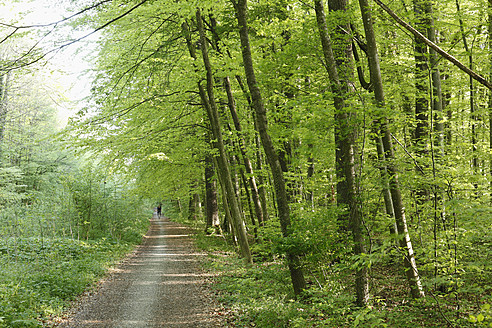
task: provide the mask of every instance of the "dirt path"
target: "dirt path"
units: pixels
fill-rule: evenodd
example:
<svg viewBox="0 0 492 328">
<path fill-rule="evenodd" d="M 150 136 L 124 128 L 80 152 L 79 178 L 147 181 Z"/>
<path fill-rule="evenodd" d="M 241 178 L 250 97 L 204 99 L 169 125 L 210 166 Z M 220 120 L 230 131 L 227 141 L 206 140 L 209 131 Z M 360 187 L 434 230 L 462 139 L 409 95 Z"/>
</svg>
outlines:
<svg viewBox="0 0 492 328">
<path fill-rule="evenodd" d="M 141 328 L 168 327 L 172 328 L 197 327 L 224 327 L 213 314 L 215 305 L 212 300 L 207 297 L 206 288 L 207 283 L 205 274 L 196 266 L 200 256 L 205 256 L 193 250 L 188 229 L 166 219 L 158 219 L 154 217 L 151 223 L 151 227 L 143 243 L 132 256 L 119 267 L 111 278 L 105 282 L 95 294 L 82 301 L 80 305 L 68 322 L 58 326 L 66 328 L 70 327 Z"/>
</svg>

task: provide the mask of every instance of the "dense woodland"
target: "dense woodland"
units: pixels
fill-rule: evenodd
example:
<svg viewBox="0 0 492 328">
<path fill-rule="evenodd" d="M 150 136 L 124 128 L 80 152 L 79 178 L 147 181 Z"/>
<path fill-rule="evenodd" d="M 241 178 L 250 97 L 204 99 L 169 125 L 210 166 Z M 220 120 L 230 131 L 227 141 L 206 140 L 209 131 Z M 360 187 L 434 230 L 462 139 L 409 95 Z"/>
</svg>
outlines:
<svg viewBox="0 0 492 328">
<path fill-rule="evenodd" d="M 4 265 L 0 282 L 0 319 L 16 327 L 38 324 L 24 319 L 12 301 L 22 293 L 35 300 L 48 293 L 49 277 L 35 277 L 30 287 L 11 275 L 8 265 L 28 268 L 29 259 L 51 257 L 59 263 L 53 270 L 63 272 L 64 257 L 77 258 L 83 247 L 108 252 L 138 242 L 151 208 L 162 201 L 165 215 L 191 223 L 202 231 L 198 242 L 211 250 L 210 270 L 222 270 L 221 294 L 238 327 L 492 327 L 491 298 L 492 146 L 492 8 L 491 0 L 313 1 L 266 0 L 262 1 L 74 1 L 67 4 L 71 11 L 65 20 L 45 26 L 2 25 L 2 64 L 0 84 L 0 256 Z M 99 32 L 95 48 L 91 96 L 63 130 L 57 129 L 55 93 L 38 75 L 47 53 L 84 41 L 86 30 Z M 47 48 L 15 46 L 26 30 L 38 37 L 49 37 L 49 30 L 68 23 L 74 30 L 74 36 L 62 35 Z M 60 292 L 58 303 L 80 292 L 97 275 L 93 275 L 71 294 Z M 40 304 L 33 315 L 47 316 L 57 311 Z M 223 254 L 241 258 L 241 264 L 223 264 Z M 45 253 L 47 246 L 74 250 Z M 89 263 L 95 256 L 79 260 Z"/>
</svg>

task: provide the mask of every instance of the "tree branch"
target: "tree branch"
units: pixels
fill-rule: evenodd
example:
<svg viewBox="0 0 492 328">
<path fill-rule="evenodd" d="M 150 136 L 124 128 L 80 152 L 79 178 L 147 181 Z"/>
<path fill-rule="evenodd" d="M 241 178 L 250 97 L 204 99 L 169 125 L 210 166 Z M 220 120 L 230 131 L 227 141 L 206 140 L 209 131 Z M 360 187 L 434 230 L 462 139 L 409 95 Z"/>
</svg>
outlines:
<svg viewBox="0 0 492 328">
<path fill-rule="evenodd" d="M 27 66 L 32 65 L 40 61 L 44 58 L 49 54 L 59 51 L 71 45 L 81 41 L 85 39 L 99 31 L 105 28 L 111 24 L 126 16 L 148 1 L 149 0 L 143 0 L 122 14 L 112 19 L 85 35 L 76 39 L 71 40 L 55 48 L 50 50 L 29 62 L 20 64 L 21 65 L 15 66 L 18 62 L 19 64 L 19 59 L 14 61 L 9 69 L 12 70 Z M 21 57 L 21 59 L 24 58 L 34 51 L 34 47 Z"/>
<path fill-rule="evenodd" d="M 55 26 L 59 24 L 67 21 L 70 20 L 75 17 L 82 14 L 87 11 L 91 10 L 107 2 L 110 2 L 114 0 L 103 0 L 91 6 L 85 8 L 77 12 L 72 15 L 62 19 L 58 21 L 45 24 L 38 24 L 21 26 L 17 26 L 10 24 L 0 22 L 0 26 L 2 26 L 12 28 L 15 30 L 11 35 L 15 34 L 16 32 L 17 31 L 23 29 L 38 28 L 51 26 Z"/>
<path fill-rule="evenodd" d="M 421 40 L 427 45 L 433 49 L 438 53 L 444 58 L 451 62 L 460 69 L 474 79 L 486 87 L 490 90 L 492 90 L 492 84 L 483 77 L 466 66 L 454 57 L 445 51 L 427 38 L 409 24 L 403 20 L 380 0 L 373 0 L 378 5 L 385 11 L 399 24 L 413 34 L 413 35 Z"/>
</svg>

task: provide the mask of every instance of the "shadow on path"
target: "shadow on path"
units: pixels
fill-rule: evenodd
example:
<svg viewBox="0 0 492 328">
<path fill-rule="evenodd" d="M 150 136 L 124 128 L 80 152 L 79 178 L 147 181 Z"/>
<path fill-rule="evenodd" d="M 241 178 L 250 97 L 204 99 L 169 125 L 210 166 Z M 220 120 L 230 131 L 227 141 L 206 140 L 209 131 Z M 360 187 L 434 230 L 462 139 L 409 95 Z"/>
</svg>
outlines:
<svg viewBox="0 0 492 328">
<path fill-rule="evenodd" d="M 199 257 L 206 255 L 197 252 L 193 249 L 191 239 L 186 228 L 170 221 L 166 218 L 158 218 L 154 216 L 151 221 L 150 230 L 144 238 L 144 242 L 130 258 L 117 268 L 112 278 L 104 283 L 97 293 L 84 300 L 69 321 L 59 326 L 64 328 L 79 327 L 117 328 L 164 327 L 176 328 L 193 327 L 223 327 L 214 316 L 214 302 L 208 298 L 204 289 L 207 283 L 205 274 L 201 272 L 197 264 Z"/>
</svg>

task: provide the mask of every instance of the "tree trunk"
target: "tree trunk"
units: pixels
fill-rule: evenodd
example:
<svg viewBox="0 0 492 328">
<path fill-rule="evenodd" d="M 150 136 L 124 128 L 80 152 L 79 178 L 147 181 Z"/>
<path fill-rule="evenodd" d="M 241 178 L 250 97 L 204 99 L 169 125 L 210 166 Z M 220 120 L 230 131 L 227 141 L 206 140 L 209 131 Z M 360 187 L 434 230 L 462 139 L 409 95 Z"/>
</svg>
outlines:
<svg viewBox="0 0 492 328">
<path fill-rule="evenodd" d="M 256 122 L 256 117 L 252 103 L 251 98 L 244 85 L 240 76 L 236 76 L 236 79 L 252 111 L 254 119 L 254 126 L 257 133 L 255 134 L 256 156 L 256 168 L 257 172 L 262 172 L 263 162 L 263 158 L 261 150 L 261 143 Z M 258 176 L 258 190 L 263 216 L 264 222 L 268 221 L 269 217 L 268 212 L 268 203 L 267 201 L 265 184 L 263 175 L 260 173 Z"/>
<path fill-rule="evenodd" d="M 434 141 L 434 144 L 439 150 L 438 154 L 440 158 L 444 156 L 444 104 L 442 90 L 442 83 L 441 74 L 438 66 L 439 58 L 436 51 L 432 48 L 429 48 L 429 61 L 431 70 L 432 90 L 432 99 L 433 121 L 433 130 L 438 139 Z M 436 33 L 434 23 L 434 14 L 431 0 L 426 2 L 426 14 L 429 23 L 427 31 L 429 40 L 437 44 Z"/>
<path fill-rule="evenodd" d="M 198 86 L 201 99 L 209 119 L 215 145 L 219 153 L 217 160 L 217 173 L 222 176 L 223 188 L 223 192 L 227 200 L 232 222 L 241 251 L 241 254 L 247 264 L 253 263 L 242 214 L 239 208 L 238 200 L 235 196 L 234 186 L 231 178 L 231 174 L 229 164 L 225 150 L 220 124 L 218 111 L 215 100 L 213 86 L 213 79 L 212 70 L 208 56 L 207 46 L 207 42 L 204 31 L 200 10 L 197 10 L 196 14 L 197 24 L 200 35 L 202 55 L 206 71 L 207 81 L 207 88 L 206 93 L 200 81 Z M 196 58 L 196 56 L 187 27 L 185 27 L 185 31 L 189 50 L 192 58 Z"/>
<path fill-rule="evenodd" d="M 361 255 L 366 253 L 364 237 L 361 227 L 362 215 L 359 204 L 359 194 L 356 184 L 354 147 L 355 145 L 355 135 L 350 117 L 350 109 L 345 103 L 345 99 L 348 88 L 343 86 L 338 76 L 337 64 L 334 57 L 330 37 L 328 32 L 322 0 L 314 0 L 317 22 L 325 61 L 331 84 L 331 88 L 334 98 L 335 109 L 338 114 L 339 124 L 337 127 L 339 130 L 338 134 L 341 139 L 340 147 L 341 161 L 343 176 L 347 186 L 347 203 L 349 210 L 349 220 L 354 240 L 354 251 L 355 255 Z M 356 301 L 359 306 L 365 306 L 368 300 L 369 294 L 368 274 L 366 265 L 356 269 Z"/>
<path fill-rule="evenodd" d="M 425 43 L 415 36 L 414 42 L 415 70 L 415 115 L 416 125 L 413 139 L 417 154 L 424 158 L 428 151 L 427 147 L 428 133 L 428 109 L 429 103 L 428 99 L 429 93 L 427 78 L 428 78 L 428 70 L 427 47 Z M 421 33 L 425 33 L 427 30 L 427 19 L 424 18 L 425 6 L 425 0 L 414 0 L 414 11 L 416 19 L 415 25 Z"/>
<path fill-rule="evenodd" d="M 193 192 L 190 196 L 188 208 L 188 219 L 191 220 L 196 221 L 198 216 L 198 194 Z M 195 188 L 195 186 L 192 187 Z"/>
<path fill-rule="evenodd" d="M 196 221 L 201 215 L 200 210 L 200 199 L 199 195 L 197 191 L 198 185 L 198 181 L 194 181 L 196 182 L 191 185 L 190 196 L 188 206 L 188 219 L 191 220 Z"/>
<path fill-rule="evenodd" d="M 349 198 L 350 188 L 346 179 L 344 171 L 344 166 L 347 159 L 344 156 L 342 150 L 346 142 L 341 134 L 346 133 L 341 125 L 344 120 L 344 113 L 336 109 L 334 117 L 335 125 L 335 160 L 336 184 L 336 194 L 337 206 L 341 210 L 338 215 L 338 226 L 341 231 L 348 231 L 350 224 L 350 219 Z M 333 31 L 332 48 L 333 56 L 335 60 L 338 78 L 340 81 L 339 87 L 346 93 L 353 92 L 353 85 L 352 48 L 352 43 L 347 31 L 350 31 L 350 25 L 345 14 L 341 14 L 339 20 L 337 28 Z M 336 11 L 345 13 L 347 8 L 347 0 L 328 0 L 329 11 Z"/>
<path fill-rule="evenodd" d="M 2 156 L 1 147 L 3 142 L 5 131 L 6 119 L 8 111 L 8 91 L 9 77 L 9 73 L 5 73 L 0 76 L 0 165 L 2 162 Z"/>
<path fill-rule="evenodd" d="M 203 96 L 203 88 L 201 91 L 203 97 L 208 98 L 208 104 L 205 104 L 211 125 L 213 134 L 219 153 L 217 161 L 218 165 L 218 169 L 223 175 L 223 179 L 225 190 L 231 213 L 231 217 L 241 251 L 241 253 L 246 263 L 252 263 L 252 259 L 242 213 L 240 210 L 238 200 L 235 196 L 235 189 L 231 177 L 231 173 L 225 150 L 224 144 L 221 131 L 218 111 L 214 95 L 214 82 L 212 70 L 208 55 L 207 41 L 204 30 L 200 9 L 196 13 L 197 24 L 200 36 L 202 55 L 207 77 L 207 94 Z"/>
<path fill-rule="evenodd" d="M 492 0 L 488 0 L 488 37 L 489 59 L 489 80 L 492 80 Z M 489 147 L 490 151 L 489 156 L 489 175 L 492 176 L 492 90 L 489 90 L 488 106 L 489 116 Z M 490 193 L 489 195 L 491 205 L 492 203 L 492 178 L 490 184 Z"/>
<path fill-rule="evenodd" d="M 257 83 L 253 63 L 250 46 L 247 19 L 247 0 L 239 0 L 236 2 L 232 0 L 234 6 L 239 27 L 239 31 L 241 42 L 243 60 L 246 78 L 256 116 L 256 122 L 261 140 L 272 174 L 274 183 L 280 223 L 283 236 L 288 237 L 291 233 L 290 212 L 285 185 L 285 181 L 282 169 L 279 160 L 268 131 L 268 126 L 266 114 L 260 90 Z M 294 291 L 296 295 L 300 294 L 306 287 L 303 271 L 301 267 L 299 256 L 290 250 L 287 250 L 286 256 Z"/>
<path fill-rule="evenodd" d="M 182 213 L 183 211 L 183 209 L 182 204 L 180 199 L 179 198 L 175 200 L 175 205 L 179 213 Z"/>
<path fill-rule="evenodd" d="M 216 180 L 214 177 L 214 167 L 213 162 L 212 155 L 207 155 L 205 159 L 205 187 L 206 193 L 205 197 L 206 199 L 206 204 L 205 208 L 206 212 L 206 231 L 208 231 L 208 228 L 213 228 L 217 231 L 220 224 L 218 209 L 217 196 L 217 191 Z"/>
<path fill-rule="evenodd" d="M 398 176 L 394 161 L 393 147 L 390 134 L 385 116 L 381 116 L 379 123 L 386 158 L 388 162 L 389 183 L 394 213 L 399 237 L 400 246 L 405 252 L 405 258 L 404 262 L 407 278 L 411 291 L 412 297 L 416 298 L 423 297 L 424 293 L 422 287 L 416 264 L 412 245 L 407 227 L 404 208 L 398 181 Z M 372 15 L 367 0 L 359 0 L 367 42 L 368 56 L 371 80 L 374 90 L 376 105 L 382 109 L 385 105 L 384 93 L 377 49 L 375 36 L 372 24 Z"/>
<path fill-rule="evenodd" d="M 264 220 L 264 222 L 268 221 L 269 217 L 268 212 L 268 203 L 266 195 L 267 194 L 265 184 L 265 180 L 262 174 L 263 164 L 263 158 L 261 148 L 261 143 L 258 133 L 255 136 L 255 142 L 257 150 L 256 153 L 256 159 L 257 161 L 256 166 L 257 172 L 261 172 L 258 176 L 258 181 L 259 185 L 258 189 Z"/>
<path fill-rule="evenodd" d="M 379 163 L 378 166 L 381 176 L 382 188 L 386 214 L 393 219 L 395 217 L 394 212 L 394 208 L 389 182 L 390 177 L 389 177 L 387 168 L 385 164 L 386 160 L 383 142 L 380 136 L 380 128 L 378 131 L 379 120 L 376 120 L 375 124 L 374 133 L 374 141 L 376 145 L 377 154 Z M 393 235 L 397 233 L 396 225 L 390 225 L 390 231 Z"/>
<path fill-rule="evenodd" d="M 469 79 L 469 88 L 470 96 L 469 94 L 470 114 L 471 128 L 472 162 L 472 168 L 474 173 L 477 174 L 479 166 L 478 162 L 477 147 L 476 119 L 475 114 L 475 92 L 474 81 L 471 76 Z M 463 21 L 461 18 L 461 13 L 460 9 L 459 0 L 456 0 L 457 14 L 459 18 L 459 22 L 461 35 L 463 43 L 465 50 L 468 55 L 469 66 L 470 70 L 473 70 L 473 57 L 471 49 L 469 48 L 464 27 Z M 474 183 L 475 190 L 478 188 L 478 184 Z"/>
<path fill-rule="evenodd" d="M 264 221 L 263 212 L 261 204 L 257 185 L 253 170 L 253 167 L 249 158 L 246 153 L 245 145 L 246 143 L 242 134 L 242 128 L 238 116 L 229 78 L 227 76 L 224 80 L 224 84 L 228 99 L 228 105 L 235 128 L 239 135 L 239 146 L 245 169 L 248 176 L 248 184 L 251 191 L 251 195 L 253 203 L 257 221 L 259 225 L 263 225 Z M 245 188 L 247 187 L 245 184 Z"/>
<path fill-rule="evenodd" d="M 255 240 L 258 240 L 258 223 L 257 223 L 255 218 L 256 216 L 253 209 L 252 201 L 252 197 L 248 188 L 248 184 L 246 178 L 244 174 L 244 170 L 240 169 L 241 180 L 244 186 L 248 207 L 251 219 L 251 222 L 253 227 Z"/>
</svg>

